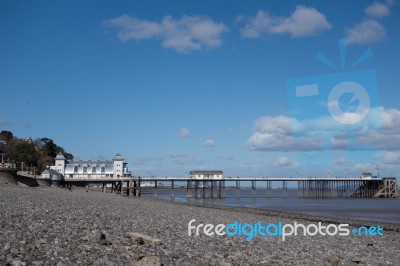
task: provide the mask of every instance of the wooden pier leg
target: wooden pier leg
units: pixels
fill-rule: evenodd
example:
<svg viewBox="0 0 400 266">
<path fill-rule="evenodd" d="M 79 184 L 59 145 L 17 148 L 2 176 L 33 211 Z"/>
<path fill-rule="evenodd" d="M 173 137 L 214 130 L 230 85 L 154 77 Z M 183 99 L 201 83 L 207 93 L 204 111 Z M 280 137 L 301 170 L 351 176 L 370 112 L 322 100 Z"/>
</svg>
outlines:
<svg viewBox="0 0 400 266">
<path fill-rule="evenodd" d="M 102 192 L 105 193 L 106 191 L 106 186 L 104 182 L 102 184 Z"/>
<path fill-rule="evenodd" d="M 189 180 L 187 182 L 187 193 L 186 197 L 188 198 L 192 198 L 192 182 L 193 181 Z"/>
<path fill-rule="evenodd" d="M 89 185 L 90 184 L 86 183 L 86 192 L 89 192 Z"/>
<path fill-rule="evenodd" d="M 252 181 L 252 198 L 255 198 L 256 196 L 256 181 Z"/>
<path fill-rule="evenodd" d="M 171 180 L 171 198 L 175 198 L 174 182 L 174 181 L 175 180 Z"/>
<path fill-rule="evenodd" d="M 267 181 L 267 192 L 268 198 L 271 198 L 272 196 L 272 183 L 271 181 Z"/>
<path fill-rule="evenodd" d="M 154 191 L 154 197 L 158 197 L 157 184 L 157 180 L 155 180 Z"/>
<path fill-rule="evenodd" d="M 222 184 L 222 198 L 225 198 L 225 182 L 223 179 Z"/>
<path fill-rule="evenodd" d="M 136 181 L 132 181 L 132 186 L 131 191 L 132 197 L 137 197 L 137 194 L 136 190 L 137 192 L 136 186 L 137 188 L 137 183 Z"/>
<path fill-rule="evenodd" d="M 197 179 L 195 182 L 195 198 L 199 198 L 199 196 L 200 198 L 198 189 L 199 187 L 199 182 Z"/>
<path fill-rule="evenodd" d="M 141 180 L 137 181 L 136 192 L 137 197 L 140 197 L 141 195 L 141 181 L 139 181 Z"/>
<path fill-rule="evenodd" d="M 225 185 L 223 180 L 218 181 L 219 183 L 219 193 L 218 197 L 221 198 L 225 198 Z"/>
<path fill-rule="evenodd" d="M 286 198 L 288 197 L 287 185 L 287 181 L 283 181 L 283 197 Z"/>
<path fill-rule="evenodd" d="M 240 198 L 240 181 L 237 180 L 236 183 L 236 197 L 239 198 Z"/>
</svg>

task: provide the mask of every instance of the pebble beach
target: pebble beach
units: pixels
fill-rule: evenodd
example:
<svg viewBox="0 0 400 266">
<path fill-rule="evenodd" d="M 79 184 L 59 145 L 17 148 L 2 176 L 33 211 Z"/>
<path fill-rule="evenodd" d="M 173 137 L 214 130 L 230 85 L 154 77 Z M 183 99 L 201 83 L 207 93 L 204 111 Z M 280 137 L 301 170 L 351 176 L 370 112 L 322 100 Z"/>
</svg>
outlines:
<svg viewBox="0 0 400 266">
<path fill-rule="evenodd" d="M 255 237 L 249 242 L 242 236 L 207 236 L 203 234 L 198 236 L 188 236 L 188 222 L 195 219 L 197 224 L 225 224 L 236 221 L 243 223 L 256 223 L 260 221 L 267 223 L 298 223 L 309 224 L 319 218 L 265 211 L 227 208 L 213 208 L 180 204 L 149 198 L 134 198 L 113 194 L 75 189 L 70 191 L 59 188 L 45 187 L 30 188 L 14 185 L 2 185 L 0 189 L 0 265 L 189 265 L 372 265 L 400 265 L 400 224 L 384 225 L 384 236 L 297 236 L 289 237 L 284 241 L 278 237 Z M 339 223 L 350 221 L 328 220 L 320 219 L 324 223 Z"/>
</svg>

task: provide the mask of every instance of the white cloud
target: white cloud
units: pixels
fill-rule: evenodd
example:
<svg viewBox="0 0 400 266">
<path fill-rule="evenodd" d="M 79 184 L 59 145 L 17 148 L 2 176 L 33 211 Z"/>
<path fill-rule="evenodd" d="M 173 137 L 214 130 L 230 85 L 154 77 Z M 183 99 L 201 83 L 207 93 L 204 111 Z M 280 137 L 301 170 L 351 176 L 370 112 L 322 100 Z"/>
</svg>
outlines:
<svg viewBox="0 0 400 266">
<path fill-rule="evenodd" d="M 367 19 L 351 28 L 346 29 L 346 38 L 349 44 L 364 44 L 382 41 L 386 35 L 386 31 L 383 25 L 377 21 L 371 19 Z"/>
<path fill-rule="evenodd" d="M 345 35 L 347 40 L 349 44 L 365 44 L 377 42 L 384 40 L 386 36 L 386 29 L 381 23 L 376 20 L 390 15 L 390 7 L 394 4 L 394 0 L 387 0 L 386 3 L 375 2 L 365 8 L 365 11 L 367 18 L 358 24 L 352 27 L 345 30 Z"/>
<path fill-rule="evenodd" d="M 365 12 L 368 16 L 372 17 L 379 18 L 385 17 L 390 15 L 390 11 L 388 5 L 379 2 L 375 2 L 370 5 L 366 7 Z"/>
<path fill-rule="evenodd" d="M 111 28 L 117 28 L 117 38 L 122 41 L 137 40 L 142 40 L 158 38 L 162 39 L 162 47 L 169 48 L 181 53 L 188 53 L 197 50 L 202 50 L 216 48 L 222 46 L 222 34 L 228 32 L 228 28 L 222 23 L 215 22 L 207 16 L 184 16 L 179 19 L 175 19 L 171 16 L 166 16 L 159 22 L 145 20 L 125 15 L 105 21 L 105 26 Z"/>
<path fill-rule="evenodd" d="M 400 110 L 394 109 L 386 109 L 382 107 L 371 108 L 370 113 L 365 121 L 352 125 L 341 125 L 336 122 L 329 116 L 324 116 L 313 119 L 301 121 L 285 116 L 268 116 L 260 118 L 255 121 L 254 129 L 253 133 L 247 141 L 248 148 L 253 150 L 272 151 L 317 151 L 323 149 L 327 141 L 329 142 L 329 148 L 335 150 L 367 150 L 371 149 L 388 150 L 400 150 Z"/>
<path fill-rule="evenodd" d="M 389 109 L 381 108 L 380 115 L 381 113 L 381 129 L 370 132 L 366 132 L 359 137 L 359 141 L 361 144 L 368 145 L 375 147 L 382 150 L 387 150 L 391 151 L 396 150 L 400 150 L 400 110 L 394 109 Z"/>
<path fill-rule="evenodd" d="M 191 165 L 195 164 L 195 165 L 204 163 L 204 160 L 192 157 L 192 156 L 185 154 L 178 154 L 172 153 L 174 154 L 169 154 L 168 157 L 170 158 L 172 162 L 178 165 Z"/>
<path fill-rule="evenodd" d="M 256 38 L 264 33 L 271 34 L 289 34 L 293 37 L 298 37 L 314 35 L 322 31 L 331 29 L 331 26 L 324 15 L 312 7 L 301 6 L 297 6 L 294 12 L 289 17 L 277 17 L 269 14 L 267 11 L 259 10 L 255 16 L 248 19 L 245 24 L 241 29 L 241 33 L 243 37 L 252 38 Z M 242 15 L 237 19 L 240 22 L 246 19 Z"/>
<path fill-rule="evenodd" d="M 190 135 L 190 130 L 188 128 L 182 127 L 184 128 L 181 128 L 178 135 L 181 137 L 186 138 L 184 137 L 189 137 Z"/>
<path fill-rule="evenodd" d="M 208 148 L 215 147 L 216 145 L 215 141 L 210 139 L 206 140 L 205 140 L 203 144 L 203 147 Z"/>
<path fill-rule="evenodd" d="M 217 158 L 218 159 L 230 161 L 234 159 L 235 157 L 234 155 L 230 154 L 228 155 L 217 155 L 216 159 Z"/>
<path fill-rule="evenodd" d="M 136 165 L 143 165 L 148 163 L 157 162 L 163 161 L 165 159 L 162 157 L 146 156 L 142 156 L 135 160 L 133 164 Z"/>
<path fill-rule="evenodd" d="M 320 149 L 320 143 L 317 141 L 297 141 L 292 138 L 292 131 L 298 122 L 294 119 L 292 119 L 286 116 L 268 116 L 257 119 L 255 123 L 255 128 L 253 134 L 247 142 L 248 148 L 255 150 L 280 151 L 314 149 Z"/>
<path fill-rule="evenodd" d="M 276 161 L 276 166 L 282 167 L 286 167 L 293 166 L 294 164 L 294 162 L 293 162 L 288 158 L 284 156 L 283 157 L 279 157 Z"/>
<path fill-rule="evenodd" d="M 374 173 L 376 170 L 377 165 L 375 163 L 371 163 L 365 162 L 363 163 L 358 163 L 351 165 L 350 166 L 351 171 L 357 175 L 357 173 L 362 174 L 360 173 L 367 172 Z"/>
<path fill-rule="evenodd" d="M 382 163 L 387 164 L 400 164 L 400 151 L 384 151 L 382 155 Z"/>
<path fill-rule="evenodd" d="M 2 118 L 0 118 L 0 126 L 5 126 L 9 125 L 9 123 L 6 119 Z"/>
</svg>

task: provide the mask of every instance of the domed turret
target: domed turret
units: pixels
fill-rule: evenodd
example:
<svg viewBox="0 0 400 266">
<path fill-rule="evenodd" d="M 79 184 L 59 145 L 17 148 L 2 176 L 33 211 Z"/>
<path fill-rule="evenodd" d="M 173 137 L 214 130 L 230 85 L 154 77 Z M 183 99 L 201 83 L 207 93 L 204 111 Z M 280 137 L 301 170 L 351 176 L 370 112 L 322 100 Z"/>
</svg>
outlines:
<svg viewBox="0 0 400 266">
<path fill-rule="evenodd" d="M 113 161 L 124 161 L 124 159 L 122 155 L 118 153 L 114 156 Z"/>
</svg>

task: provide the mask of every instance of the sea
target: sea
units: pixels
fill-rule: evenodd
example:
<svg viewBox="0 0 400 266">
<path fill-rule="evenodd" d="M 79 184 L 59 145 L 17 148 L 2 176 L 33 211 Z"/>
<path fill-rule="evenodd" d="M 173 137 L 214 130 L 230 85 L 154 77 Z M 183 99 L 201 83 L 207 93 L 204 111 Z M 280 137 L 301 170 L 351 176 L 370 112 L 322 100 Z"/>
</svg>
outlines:
<svg viewBox="0 0 400 266">
<path fill-rule="evenodd" d="M 237 197 L 235 188 L 225 188 L 225 198 L 194 198 L 194 189 L 192 198 L 186 198 L 186 188 L 174 189 L 175 193 L 175 197 L 171 199 L 171 189 L 163 189 L 157 188 L 157 197 L 164 200 L 173 201 L 190 204 L 198 204 L 208 206 L 223 206 L 252 208 L 295 213 L 314 216 L 357 220 L 381 223 L 387 223 L 400 224 L 400 199 L 370 198 L 303 198 L 297 189 L 288 188 L 286 197 L 284 197 L 284 190 L 278 188 L 272 189 L 270 193 L 265 189 L 257 189 L 255 197 L 252 197 L 253 190 L 249 188 L 241 188 L 240 193 L 240 197 Z M 155 190 L 152 188 L 142 189 L 142 196 L 147 197 L 155 197 Z"/>
</svg>

